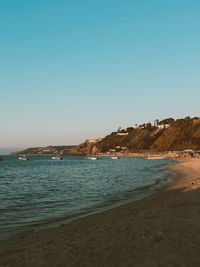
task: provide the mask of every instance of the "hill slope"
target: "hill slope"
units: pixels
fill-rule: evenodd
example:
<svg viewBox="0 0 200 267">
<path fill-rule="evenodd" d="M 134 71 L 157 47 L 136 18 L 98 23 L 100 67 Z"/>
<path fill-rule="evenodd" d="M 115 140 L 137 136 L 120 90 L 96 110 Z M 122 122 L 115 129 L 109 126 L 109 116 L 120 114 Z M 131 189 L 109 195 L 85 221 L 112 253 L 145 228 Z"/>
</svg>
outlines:
<svg viewBox="0 0 200 267">
<path fill-rule="evenodd" d="M 175 120 L 171 118 L 166 119 L 161 122 L 157 121 L 154 126 L 149 123 L 141 125 L 136 127 L 132 127 L 114 132 L 104 138 L 100 140 L 88 140 L 82 144 L 75 147 L 71 150 L 71 154 L 76 155 L 82 155 L 98 153 L 117 152 L 125 152 L 127 153 L 132 152 L 155 151 L 159 151 L 180 150 L 189 149 L 200 150 L 200 118 L 188 118 Z"/>
</svg>

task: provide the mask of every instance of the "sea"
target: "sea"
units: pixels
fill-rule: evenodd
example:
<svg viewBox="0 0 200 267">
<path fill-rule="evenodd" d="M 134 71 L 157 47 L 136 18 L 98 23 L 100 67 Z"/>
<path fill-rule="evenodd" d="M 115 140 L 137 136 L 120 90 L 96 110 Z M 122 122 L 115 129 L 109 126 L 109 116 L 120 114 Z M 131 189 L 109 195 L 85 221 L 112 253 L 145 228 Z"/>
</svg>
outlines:
<svg viewBox="0 0 200 267">
<path fill-rule="evenodd" d="M 142 158 L 126 157 L 122 157 L 118 160 L 113 160 L 109 157 L 100 157 L 99 160 L 93 161 L 85 157 L 76 157 L 66 156 L 61 160 L 56 161 L 51 159 L 51 156 L 30 156 L 30 160 L 23 161 L 14 156 L 4 156 L 2 161 L 0 161 L 0 240 L 20 232 L 30 230 L 38 231 L 43 228 L 54 227 L 88 215 L 100 212 L 132 202 L 150 195 L 158 188 L 170 182 L 172 174 L 168 167 L 174 162 L 171 160 L 149 160 Z"/>
</svg>

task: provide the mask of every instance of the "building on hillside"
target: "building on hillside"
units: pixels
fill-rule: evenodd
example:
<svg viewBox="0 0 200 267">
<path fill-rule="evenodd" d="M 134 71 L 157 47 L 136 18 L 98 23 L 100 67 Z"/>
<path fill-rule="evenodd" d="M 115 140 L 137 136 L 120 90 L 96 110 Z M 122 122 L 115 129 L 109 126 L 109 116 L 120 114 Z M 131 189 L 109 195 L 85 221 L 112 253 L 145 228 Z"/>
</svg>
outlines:
<svg viewBox="0 0 200 267">
<path fill-rule="evenodd" d="M 43 152 L 46 153 L 52 152 L 52 150 L 50 149 L 43 149 Z"/>
<path fill-rule="evenodd" d="M 87 140 L 84 142 L 92 144 L 93 143 L 94 144 L 101 141 L 103 139 L 101 138 L 96 138 L 98 139 L 93 139 Z"/>
<path fill-rule="evenodd" d="M 126 132 L 118 132 L 117 135 L 120 136 L 126 136 L 130 133 Z"/>
<path fill-rule="evenodd" d="M 166 129 L 170 127 L 170 124 L 161 124 L 157 125 L 157 128 L 161 130 L 162 129 Z"/>
<path fill-rule="evenodd" d="M 145 129 L 146 128 L 146 124 L 142 124 L 138 126 L 138 129 Z"/>
</svg>

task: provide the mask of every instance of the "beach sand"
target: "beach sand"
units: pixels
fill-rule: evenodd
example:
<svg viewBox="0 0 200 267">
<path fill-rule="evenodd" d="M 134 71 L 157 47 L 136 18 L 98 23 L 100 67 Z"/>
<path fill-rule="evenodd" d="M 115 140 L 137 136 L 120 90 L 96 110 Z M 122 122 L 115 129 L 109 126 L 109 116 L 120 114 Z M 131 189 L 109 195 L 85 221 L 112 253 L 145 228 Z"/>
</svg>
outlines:
<svg viewBox="0 0 200 267">
<path fill-rule="evenodd" d="M 171 168 L 177 174 L 174 177 L 173 182 L 163 188 L 157 190 L 155 194 L 142 200 L 105 212 L 87 217 L 53 229 L 43 230 L 39 232 L 30 232 L 22 233 L 9 239 L 0 242 L 0 267 L 10 266 L 15 267 L 39 267 L 64 266 L 68 267 L 75 266 L 79 267 L 84 266 L 104 266 L 109 267 L 113 266 L 117 267 L 136 266 L 142 267 L 173 266 L 200 266 L 200 159 L 190 159 L 186 160 L 182 160 Z"/>
</svg>

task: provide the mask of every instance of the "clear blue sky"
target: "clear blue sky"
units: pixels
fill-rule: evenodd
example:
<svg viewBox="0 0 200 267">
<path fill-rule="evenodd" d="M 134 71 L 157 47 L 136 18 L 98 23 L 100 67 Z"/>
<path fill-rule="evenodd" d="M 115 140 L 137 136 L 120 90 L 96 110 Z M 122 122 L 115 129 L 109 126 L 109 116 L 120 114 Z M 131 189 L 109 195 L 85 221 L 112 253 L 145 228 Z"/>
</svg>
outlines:
<svg viewBox="0 0 200 267">
<path fill-rule="evenodd" d="M 88 138 L 103 136 L 116 129 L 145 121 L 152 121 L 157 118 L 195 116 L 200 116 L 200 0 L 123 0 L 55 0 L 0 0 L 0 147 L 22 147 L 53 144 L 72 144 L 79 143 Z"/>
</svg>

